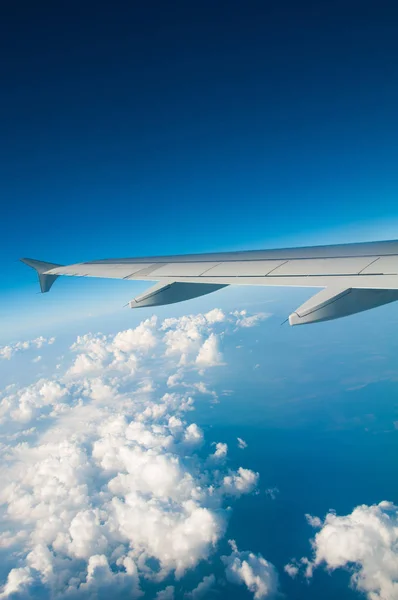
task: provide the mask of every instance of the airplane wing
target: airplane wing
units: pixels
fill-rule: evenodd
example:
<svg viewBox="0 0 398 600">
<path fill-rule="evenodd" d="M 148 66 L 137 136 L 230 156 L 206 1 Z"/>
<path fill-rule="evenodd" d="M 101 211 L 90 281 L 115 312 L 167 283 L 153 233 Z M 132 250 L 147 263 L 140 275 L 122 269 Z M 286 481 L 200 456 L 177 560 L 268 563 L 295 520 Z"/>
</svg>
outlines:
<svg viewBox="0 0 398 600">
<path fill-rule="evenodd" d="M 61 275 L 155 281 L 159 282 L 143 294 L 129 302 L 131 308 L 155 306 L 174 303 L 207 294 L 229 285 L 299 286 L 324 289 L 294 311 L 288 318 L 291 325 L 305 324 L 339 318 L 395 301 L 398 297 L 398 240 L 365 243 L 282 249 L 203 254 L 95 260 L 66 266 L 26 258 L 20 259 L 37 271 L 42 292 L 48 292 L 56 279 Z"/>
</svg>

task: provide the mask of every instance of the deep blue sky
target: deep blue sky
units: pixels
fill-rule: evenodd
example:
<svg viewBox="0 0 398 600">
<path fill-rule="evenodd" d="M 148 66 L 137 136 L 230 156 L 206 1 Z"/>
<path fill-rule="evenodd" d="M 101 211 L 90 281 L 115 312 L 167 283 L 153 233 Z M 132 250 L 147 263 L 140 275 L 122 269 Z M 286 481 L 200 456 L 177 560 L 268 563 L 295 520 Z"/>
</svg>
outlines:
<svg viewBox="0 0 398 600">
<path fill-rule="evenodd" d="M 183 2 L 16 2 L 4 7 L 0 26 L 2 143 L 0 147 L 0 191 L 3 209 L 0 221 L 2 285 L 10 301 L 10 290 L 30 293 L 34 274 L 14 262 L 20 255 L 62 263 L 105 257 L 189 252 L 398 237 L 398 68 L 397 2 L 351 1 L 309 2 L 305 1 Z"/>
</svg>

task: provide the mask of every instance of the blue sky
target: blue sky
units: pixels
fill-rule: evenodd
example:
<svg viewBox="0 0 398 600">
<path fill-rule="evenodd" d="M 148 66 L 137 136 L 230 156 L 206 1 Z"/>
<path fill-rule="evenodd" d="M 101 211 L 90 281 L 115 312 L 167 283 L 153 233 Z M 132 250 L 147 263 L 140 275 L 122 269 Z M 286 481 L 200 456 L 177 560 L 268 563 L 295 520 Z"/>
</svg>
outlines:
<svg viewBox="0 0 398 600">
<path fill-rule="evenodd" d="M 0 222 L 1 246 L 1 297 L 7 320 L 27 302 L 34 323 L 44 310 L 32 293 L 34 274 L 15 262 L 21 255 L 61 263 L 108 257 L 193 252 L 398 237 L 397 176 L 398 83 L 396 70 L 397 44 L 395 27 L 396 5 L 392 2 L 331 2 L 244 3 L 202 2 L 200 6 L 178 1 L 169 5 L 115 2 L 111 10 L 108 3 L 55 5 L 50 2 L 8 8 L 0 26 L 3 52 L 1 111 L 3 118 L 0 174 L 3 214 Z M 64 319 L 71 317 L 70 299 L 89 290 L 84 284 L 62 283 L 64 300 L 57 303 Z M 90 281 L 97 306 L 104 288 Z M 47 315 L 55 311 L 46 297 Z M 32 326 L 27 314 L 23 318 L 24 326 Z M 126 289 L 123 300 L 134 292 Z"/>
</svg>

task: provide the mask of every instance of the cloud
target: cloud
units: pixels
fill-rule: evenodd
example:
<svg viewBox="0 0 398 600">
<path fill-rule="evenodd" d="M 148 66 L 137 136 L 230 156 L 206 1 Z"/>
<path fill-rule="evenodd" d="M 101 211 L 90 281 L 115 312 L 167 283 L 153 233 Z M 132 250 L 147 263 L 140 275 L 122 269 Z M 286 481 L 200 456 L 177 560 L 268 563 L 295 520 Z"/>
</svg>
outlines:
<svg viewBox="0 0 398 600">
<path fill-rule="evenodd" d="M 4 346 L 0 346 L 0 359 L 4 359 L 9 360 L 17 353 L 25 351 L 31 349 L 39 349 L 46 345 L 52 345 L 55 341 L 55 337 L 47 338 L 41 336 L 33 340 L 27 341 L 20 341 Z"/>
<path fill-rule="evenodd" d="M 78 375 L 99 373 L 105 368 L 117 371 L 135 372 L 140 355 L 146 355 L 159 343 L 155 335 L 157 318 L 153 316 L 139 324 L 136 328 L 122 331 L 113 336 L 106 336 L 102 334 L 88 334 L 78 337 L 75 343 L 71 345 L 71 350 L 77 353 L 77 357 L 67 373 L 71 375 Z"/>
<path fill-rule="evenodd" d="M 314 553 L 312 560 L 304 558 L 300 562 L 305 568 L 305 573 L 308 578 L 312 577 L 314 569 L 323 565 L 330 571 L 340 568 L 348 569 L 351 573 L 351 587 L 365 594 L 369 600 L 391 600 L 398 599 L 398 507 L 390 502 L 383 501 L 376 505 L 362 505 L 355 508 L 352 513 L 345 516 L 339 516 L 332 512 L 328 513 L 323 522 L 316 517 L 307 516 L 308 523 L 321 528 L 312 541 Z"/>
<path fill-rule="evenodd" d="M 215 452 L 210 456 L 211 459 L 218 462 L 222 462 L 226 459 L 228 451 L 228 445 L 225 443 L 220 442 L 215 444 L 216 448 Z"/>
<path fill-rule="evenodd" d="M 320 518 L 315 516 L 316 517 L 309 515 L 311 514 L 306 514 L 305 517 L 309 525 L 315 528 L 321 528 L 322 526 L 322 522 Z"/>
<path fill-rule="evenodd" d="M 0 510 L 2 529 L 0 551 L 6 549 L 10 567 L 0 592 L 5 599 L 16 592 L 25 597 L 35 590 L 55 598 L 140 597 L 147 581 L 159 587 L 168 577 L 181 578 L 201 561 L 209 558 L 226 529 L 231 498 L 255 491 L 260 475 L 242 467 L 226 469 L 222 464 L 227 452 L 227 444 L 217 443 L 211 460 L 201 449 L 206 440 L 202 430 L 191 418 L 197 395 L 213 394 L 200 379 L 196 359 L 205 342 L 216 335 L 212 328 L 223 326 L 226 333 L 230 332 L 230 321 L 218 310 L 202 315 L 193 315 L 160 323 L 154 318 L 145 320 L 137 327 L 113 335 L 91 334 L 79 336 L 50 379 L 41 379 L 24 387 L 8 386 L 0 395 L 0 426 L 2 430 Z M 171 333 L 190 331 L 193 347 L 184 346 L 177 354 L 185 354 L 186 362 L 178 368 L 180 388 L 167 389 L 167 383 L 175 369 L 175 352 L 170 353 Z M 173 598 L 173 585 L 158 590 L 158 598 Z"/>
<path fill-rule="evenodd" d="M 155 600 L 174 600 L 174 586 L 167 586 L 165 589 L 158 592 Z"/>
<path fill-rule="evenodd" d="M 232 472 L 223 478 L 223 484 L 225 492 L 231 495 L 240 495 L 254 491 L 257 486 L 259 478 L 259 474 L 249 469 L 239 467 L 238 472 Z"/>
<path fill-rule="evenodd" d="M 74 376 L 99 374 L 103 368 L 110 368 L 116 371 L 136 370 L 140 355 L 146 355 L 159 346 L 163 347 L 164 356 L 177 359 L 179 367 L 205 369 L 223 364 L 221 345 L 220 327 L 223 327 L 222 333 L 241 327 L 252 327 L 259 324 L 266 316 L 262 313 L 250 315 L 245 311 L 236 311 L 225 314 L 221 309 L 214 309 L 205 314 L 188 315 L 178 318 L 167 318 L 159 325 L 155 316 L 142 322 L 138 327 L 120 332 L 115 336 L 108 336 L 101 334 L 88 334 L 78 337 L 70 349 L 77 354 L 68 374 Z M 167 383 L 170 388 L 181 384 L 181 376 L 179 372 L 170 374 Z"/>
<path fill-rule="evenodd" d="M 134 329 L 132 329 L 118 333 L 113 340 L 112 345 L 114 352 L 120 351 L 126 353 L 136 350 L 143 351 L 145 352 L 155 347 L 157 343 L 154 333 L 154 329 L 157 323 L 157 319 L 154 315 L 152 318 L 143 322 Z"/>
<path fill-rule="evenodd" d="M 26 591 L 29 586 L 33 581 L 33 577 L 28 567 L 24 567 L 22 568 L 15 568 L 10 571 L 8 575 L 7 581 L 2 590 L 0 594 L 0 597 L 6 598 L 22 592 Z"/>
<path fill-rule="evenodd" d="M 290 563 L 284 566 L 284 570 L 289 576 L 293 578 L 296 577 L 299 572 L 299 567 L 296 565 L 292 563 Z"/>
<path fill-rule="evenodd" d="M 28 423 L 39 416 L 43 417 L 47 413 L 48 415 L 52 411 L 58 412 L 62 411 L 65 407 L 64 403 L 68 393 L 67 389 L 62 382 L 51 380 L 41 379 L 35 383 L 19 389 L 11 388 L 10 392 L 0 396 L 0 424 L 4 424 L 9 421 L 23 423 Z"/>
<path fill-rule="evenodd" d="M 199 445 L 203 442 L 203 432 L 194 422 L 187 427 L 185 432 L 184 439 L 188 444 Z"/>
<path fill-rule="evenodd" d="M 222 362 L 222 355 L 219 349 L 219 339 L 213 332 L 204 342 L 200 348 L 196 359 L 196 363 L 202 367 L 207 367 L 220 365 Z"/>
<path fill-rule="evenodd" d="M 239 449 L 243 449 L 247 448 L 247 444 L 243 439 L 238 437 L 237 439 L 238 443 L 238 445 Z"/>
<path fill-rule="evenodd" d="M 268 496 L 273 500 L 275 500 L 277 496 L 280 492 L 278 488 L 274 486 L 274 487 L 267 488 L 264 493 Z"/>
<path fill-rule="evenodd" d="M 269 315 L 264 313 L 248 314 L 246 310 L 230 312 L 226 315 L 221 309 L 214 309 L 205 314 L 189 315 L 179 318 L 165 319 L 161 327 L 165 332 L 164 341 L 166 345 L 166 354 L 179 356 L 179 365 L 185 365 L 194 362 L 199 366 L 209 367 L 221 364 L 223 359 L 220 347 L 220 338 L 217 331 L 222 323 L 225 332 L 232 326 L 235 330 L 239 328 L 247 328 L 256 326 Z"/>
<path fill-rule="evenodd" d="M 90 556 L 87 566 L 87 573 L 85 581 L 80 585 L 78 589 L 74 588 L 73 584 L 68 586 L 66 594 L 62 597 L 71 598 L 81 598 L 105 600 L 109 598 L 116 598 L 121 600 L 127 597 L 136 598 L 144 596 L 139 586 L 138 579 L 137 569 L 134 562 L 129 557 L 117 560 L 117 566 L 123 567 L 123 571 L 115 572 L 111 570 L 107 557 L 103 554 Z"/>
<path fill-rule="evenodd" d="M 259 324 L 263 320 L 269 317 L 270 315 L 266 313 L 257 313 L 249 316 L 246 310 L 242 310 L 240 311 L 235 311 L 229 314 L 236 318 L 236 327 L 247 328 L 253 327 Z"/>
<path fill-rule="evenodd" d="M 278 592 L 278 577 L 275 567 L 269 562 L 263 558 L 261 554 L 255 554 L 251 552 L 239 552 L 234 540 L 230 540 L 232 551 L 231 555 L 221 557 L 225 565 L 225 571 L 228 581 L 235 584 L 245 584 L 249 591 L 253 593 L 253 597 L 257 600 L 261 600 L 267 598 L 274 598 Z"/>
<path fill-rule="evenodd" d="M 203 394 L 211 396 L 213 399 L 213 403 L 218 403 L 218 397 L 217 393 L 213 390 L 209 389 L 207 385 L 202 381 L 196 382 L 192 381 L 188 383 L 183 380 L 184 373 L 180 370 L 168 377 L 167 382 L 167 387 L 172 388 L 176 388 L 178 387 L 192 390 L 194 392 L 199 392 Z M 201 368 L 201 372 L 203 372 L 203 368 Z M 218 366 L 217 364 L 212 366 Z"/>
<path fill-rule="evenodd" d="M 117 371 L 124 370 L 135 370 L 140 356 L 147 355 L 156 348 L 161 347 L 165 357 L 177 358 L 180 367 L 195 366 L 201 369 L 217 366 L 222 363 L 222 354 L 220 348 L 220 336 L 213 330 L 226 320 L 224 313 L 219 309 L 213 309 L 210 313 L 165 319 L 159 327 L 155 316 L 142 322 L 138 327 L 120 332 L 115 336 L 108 336 L 101 334 L 88 334 L 79 336 L 71 348 L 77 355 L 74 363 L 69 370 L 69 375 L 76 375 L 100 373 L 103 368 L 111 368 Z M 172 387 L 182 382 L 179 372 L 169 375 L 168 386 Z M 236 317 L 233 320 L 236 325 Z"/>
<path fill-rule="evenodd" d="M 194 600 L 198 600 L 209 597 L 207 596 L 212 590 L 214 586 L 216 581 L 215 576 L 213 574 L 204 577 L 203 580 L 199 583 L 197 587 L 190 592 L 185 595 Z"/>
<path fill-rule="evenodd" d="M 205 314 L 205 317 L 208 323 L 218 323 L 223 322 L 226 320 L 226 316 L 222 310 L 218 308 L 216 308 L 212 310 Z"/>
<path fill-rule="evenodd" d="M 221 361 L 221 355 L 219 349 L 219 340 L 212 330 L 217 324 L 222 323 L 225 319 L 224 313 L 219 309 L 215 309 L 204 315 L 190 315 L 178 318 L 165 319 L 162 326 L 162 330 L 166 332 L 164 336 L 164 341 L 166 345 L 166 355 L 179 355 L 180 359 L 180 365 L 184 365 L 190 362 L 195 358 L 199 366 L 212 366 Z"/>
</svg>

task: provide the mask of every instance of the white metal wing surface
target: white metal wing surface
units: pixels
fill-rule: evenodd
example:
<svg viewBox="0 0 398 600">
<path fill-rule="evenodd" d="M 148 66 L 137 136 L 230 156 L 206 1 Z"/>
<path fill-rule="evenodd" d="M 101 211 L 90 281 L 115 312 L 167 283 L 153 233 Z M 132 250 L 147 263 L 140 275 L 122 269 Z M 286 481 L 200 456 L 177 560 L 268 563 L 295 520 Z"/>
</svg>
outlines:
<svg viewBox="0 0 398 600">
<path fill-rule="evenodd" d="M 398 241 L 383 241 L 354 244 L 208 254 L 95 260 L 66 266 L 25 258 L 21 260 L 37 271 L 42 292 L 48 292 L 56 279 L 61 275 L 70 276 L 112 278 L 120 279 L 158 281 L 156 285 L 129 303 L 131 308 L 155 306 L 183 301 L 215 291 L 229 285 L 256 285 L 325 288 L 291 314 L 289 320 L 291 325 L 311 323 L 338 318 L 398 300 Z"/>
</svg>

